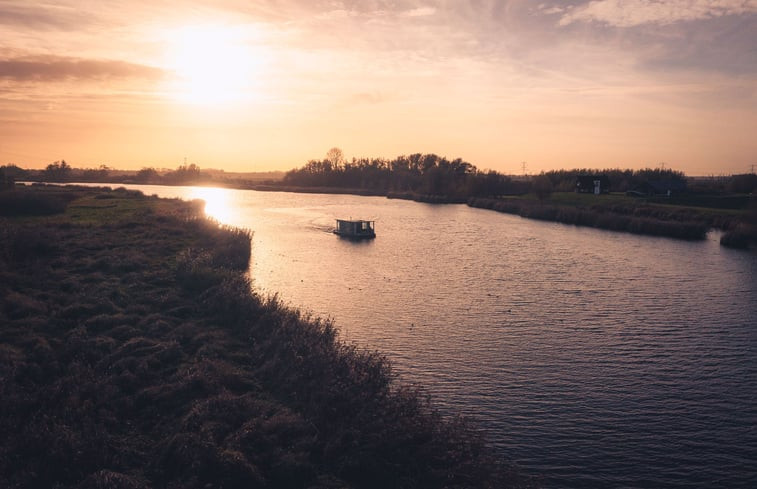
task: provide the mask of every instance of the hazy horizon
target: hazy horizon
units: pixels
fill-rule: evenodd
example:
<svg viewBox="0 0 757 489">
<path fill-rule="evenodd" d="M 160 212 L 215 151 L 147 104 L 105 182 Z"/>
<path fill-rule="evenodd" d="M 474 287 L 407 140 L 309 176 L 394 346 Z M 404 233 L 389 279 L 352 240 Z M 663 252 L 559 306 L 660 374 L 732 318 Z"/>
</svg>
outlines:
<svg viewBox="0 0 757 489">
<path fill-rule="evenodd" d="M 519 175 L 524 161 L 529 173 L 565 168 L 647 168 L 661 165 L 693 175 L 747 173 L 757 158 L 757 0 L 714 0 L 478 1 L 307 1 L 302 0 L 149 2 L 141 0 L 115 4 L 66 0 L 54 3 L 0 0 L 0 22 L 4 35 L 0 55 L 0 163 L 37 169 L 62 158 L 74 167 L 173 168 L 185 162 L 236 173 L 290 170 L 338 145 L 347 157 L 391 157 L 418 152 L 461 158 L 481 168 Z"/>
</svg>

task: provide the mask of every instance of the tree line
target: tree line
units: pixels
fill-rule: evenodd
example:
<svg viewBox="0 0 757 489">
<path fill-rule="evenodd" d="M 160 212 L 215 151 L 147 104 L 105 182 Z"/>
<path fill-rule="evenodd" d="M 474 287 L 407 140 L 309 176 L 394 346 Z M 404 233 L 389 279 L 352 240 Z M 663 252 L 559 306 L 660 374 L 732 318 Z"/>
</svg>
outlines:
<svg viewBox="0 0 757 489">
<path fill-rule="evenodd" d="M 545 196 L 554 191 L 567 192 L 575 190 L 577 177 L 581 175 L 604 175 L 609 178 L 612 191 L 621 192 L 648 188 L 649 182 L 688 182 L 684 172 L 662 168 L 634 170 L 581 168 L 569 170 L 554 170 L 527 177 L 511 177 L 492 170 L 481 171 L 474 165 L 459 158 L 452 160 L 433 154 L 418 153 L 399 156 L 391 160 L 380 158 L 356 158 L 346 161 L 340 148 L 332 148 L 323 159 L 309 161 L 304 166 L 289 171 L 284 178 L 284 183 L 291 186 L 312 187 L 329 187 L 370 190 L 388 192 L 408 192 L 428 195 L 445 196 L 452 199 L 534 193 Z M 733 183 L 720 191 L 734 190 L 743 192 L 750 187 L 748 179 L 733 177 Z"/>
<path fill-rule="evenodd" d="M 444 196 L 450 199 L 465 198 L 472 196 L 499 196 L 524 190 L 521 183 L 495 171 L 480 172 L 474 165 L 459 158 L 451 160 L 435 154 L 425 154 L 419 153 L 399 156 L 391 160 L 382 158 L 356 158 L 346 161 L 340 149 L 332 148 L 322 160 L 311 160 L 301 168 L 291 170 L 285 174 L 283 181 L 285 185 L 308 187 L 331 187 L 401 193 L 406 192 L 429 195 Z"/>
<path fill-rule="evenodd" d="M 74 168 L 63 159 L 49 164 L 42 170 L 24 169 L 16 165 L 10 165 L 0 166 L 0 181 L 6 186 L 9 182 L 20 181 L 34 181 L 59 183 L 76 182 L 105 183 L 130 183 L 176 185 L 188 185 L 212 182 L 213 177 L 195 164 L 188 164 L 180 165 L 176 170 L 160 171 L 151 167 L 145 167 L 136 172 L 128 172 L 116 170 L 104 165 L 94 168 Z"/>
<path fill-rule="evenodd" d="M 580 168 L 568 170 L 554 170 L 530 176 L 510 176 L 491 170 L 481 171 L 474 165 L 460 158 L 450 159 L 434 154 L 417 153 L 399 156 L 393 159 L 377 158 L 354 158 L 346 160 L 341 149 L 334 147 L 321 159 L 310 160 L 304 166 L 288 171 L 280 184 L 288 187 L 332 188 L 390 195 L 402 194 L 440 197 L 439 201 L 463 201 L 473 197 L 492 197 L 533 193 L 543 198 L 554 192 L 569 192 L 575 190 L 577 176 L 582 175 L 603 175 L 608 176 L 612 192 L 625 192 L 631 190 L 649 191 L 650 182 L 679 182 L 685 184 L 690 192 L 710 194 L 748 194 L 757 190 L 757 175 L 750 173 L 725 177 L 689 178 L 682 172 L 663 168 L 633 170 Z M 151 167 L 144 167 L 136 172 L 119 171 L 104 165 L 94 168 L 74 168 L 63 159 L 49 164 L 42 170 L 28 170 L 12 164 L 0 166 L 0 185 L 6 187 L 17 181 L 123 183 L 182 185 L 213 184 L 216 179 L 211 171 L 202 170 L 197 164 L 183 164 L 172 170 L 161 170 Z M 225 185 L 235 185 L 232 180 L 222 179 Z M 250 188 L 249 182 L 237 182 L 243 187 Z M 270 186 L 275 186 L 276 182 L 269 181 Z"/>
</svg>

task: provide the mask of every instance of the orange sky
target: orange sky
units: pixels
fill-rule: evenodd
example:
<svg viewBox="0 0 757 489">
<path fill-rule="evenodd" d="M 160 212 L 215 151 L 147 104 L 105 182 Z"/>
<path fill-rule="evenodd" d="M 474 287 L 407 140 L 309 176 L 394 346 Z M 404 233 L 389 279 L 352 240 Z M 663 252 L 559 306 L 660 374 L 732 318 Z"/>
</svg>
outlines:
<svg viewBox="0 0 757 489">
<path fill-rule="evenodd" d="M 636 168 L 664 166 L 695 175 L 746 173 L 757 160 L 757 0 L 709 0 L 483 1 L 473 2 L 426 1 L 198 0 L 179 2 L 143 1 L 120 2 L 0 0 L 0 163 L 37 169 L 62 158 L 75 167 L 174 168 L 186 160 L 202 167 L 241 171 L 287 170 L 322 156 L 336 145 L 349 157 L 388 157 L 421 152 L 461 158 L 481 168 L 520 174 L 525 160 L 528 173 L 561 168 Z"/>
</svg>

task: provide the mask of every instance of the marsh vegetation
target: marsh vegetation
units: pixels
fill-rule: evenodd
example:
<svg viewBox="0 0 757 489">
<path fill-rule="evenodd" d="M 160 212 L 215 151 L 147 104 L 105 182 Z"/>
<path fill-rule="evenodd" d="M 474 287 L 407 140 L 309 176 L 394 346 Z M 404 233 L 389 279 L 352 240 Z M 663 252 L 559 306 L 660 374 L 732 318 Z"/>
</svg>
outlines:
<svg viewBox="0 0 757 489">
<path fill-rule="evenodd" d="M 461 418 L 441 417 L 424 394 L 397 381 L 387 360 L 379 353 L 343 344 L 334 325 L 283 306 L 275 297 L 262 297 L 251 290 L 247 269 L 250 258 L 250 232 L 222 226 L 203 217 L 200 203 L 147 197 L 135 191 L 37 186 L 12 189 L 2 194 L 4 212 L 0 222 L 0 398 L 0 486 L 12 488 L 56 487 L 61 488 L 326 487 L 526 487 L 532 484 L 490 452 L 480 433 Z"/>
</svg>

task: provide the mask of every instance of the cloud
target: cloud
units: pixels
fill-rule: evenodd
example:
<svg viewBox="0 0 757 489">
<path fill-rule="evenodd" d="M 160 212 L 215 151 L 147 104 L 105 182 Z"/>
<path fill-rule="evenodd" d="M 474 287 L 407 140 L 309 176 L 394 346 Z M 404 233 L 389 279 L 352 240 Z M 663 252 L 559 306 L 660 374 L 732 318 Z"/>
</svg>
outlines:
<svg viewBox="0 0 757 489">
<path fill-rule="evenodd" d="M 44 6 L 31 6 L 24 2 L 0 2 L 0 25 L 16 26 L 24 26 L 36 29 L 58 29 L 65 30 L 78 29 L 89 22 L 88 17 L 80 10 L 60 5 L 49 4 Z"/>
<path fill-rule="evenodd" d="M 558 6 L 549 6 L 542 4 L 537 7 L 537 8 L 545 14 L 549 15 L 560 14 L 564 13 L 566 10 L 566 8 Z"/>
<path fill-rule="evenodd" d="M 316 18 L 319 20 L 325 20 L 332 21 L 330 20 L 342 21 L 346 19 L 353 18 L 358 16 L 358 12 L 353 10 L 343 9 L 335 9 L 317 15 Z"/>
<path fill-rule="evenodd" d="M 563 26 L 578 22 L 597 22 L 619 27 L 631 27 L 646 24 L 669 25 L 677 22 L 703 20 L 733 15 L 757 13 L 757 0 L 600 0 L 595 0 L 581 6 L 568 9 L 558 23 Z"/>
<path fill-rule="evenodd" d="M 419 7 L 413 9 L 402 12 L 401 16 L 408 17 L 423 17 L 432 16 L 436 14 L 437 10 L 433 7 Z"/>
<path fill-rule="evenodd" d="M 152 67 L 115 60 L 97 60 L 47 55 L 0 59 L 0 79 L 8 79 L 16 81 L 40 81 L 45 82 L 67 80 L 88 80 L 130 78 L 158 79 L 164 75 L 162 70 Z"/>
</svg>

